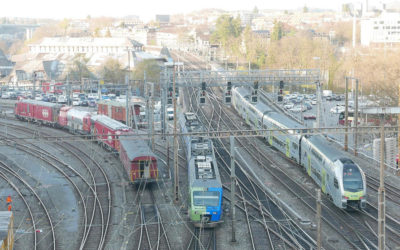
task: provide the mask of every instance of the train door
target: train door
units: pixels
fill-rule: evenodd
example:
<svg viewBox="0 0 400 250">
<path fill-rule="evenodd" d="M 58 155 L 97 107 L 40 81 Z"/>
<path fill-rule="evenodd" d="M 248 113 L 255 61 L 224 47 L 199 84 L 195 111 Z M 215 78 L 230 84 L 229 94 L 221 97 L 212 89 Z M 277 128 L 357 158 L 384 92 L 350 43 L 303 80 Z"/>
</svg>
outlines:
<svg viewBox="0 0 400 250">
<path fill-rule="evenodd" d="M 140 178 L 146 178 L 146 179 L 150 178 L 150 167 L 151 161 L 149 160 L 143 160 L 139 161 L 139 170 Z"/>
<path fill-rule="evenodd" d="M 107 106 L 107 116 L 112 117 L 112 106 L 113 105 L 109 104 Z"/>
<path fill-rule="evenodd" d="M 322 177 L 321 184 L 321 188 L 323 193 L 326 193 L 326 172 L 324 168 L 321 168 L 321 179 Z"/>
<path fill-rule="evenodd" d="M 286 152 L 286 157 L 290 158 L 290 139 L 288 138 L 286 138 L 286 146 L 285 144 Z"/>
</svg>

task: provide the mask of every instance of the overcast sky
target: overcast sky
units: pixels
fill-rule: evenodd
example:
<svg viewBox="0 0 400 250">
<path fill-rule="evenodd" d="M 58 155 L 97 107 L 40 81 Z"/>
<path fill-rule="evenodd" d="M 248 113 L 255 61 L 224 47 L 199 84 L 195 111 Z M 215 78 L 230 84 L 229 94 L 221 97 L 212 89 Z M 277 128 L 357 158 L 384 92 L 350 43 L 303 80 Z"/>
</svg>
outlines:
<svg viewBox="0 0 400 250">
<path fill-rule="evenodd" d="M 138 15 L 146 21 L 154 18 L 155 14 L 168 14 L 185 13 L 206 8 L 218 8 L 228 10 L 251 10 L 256 6 L 260 9 L 296 9 L 305 5 L 312 8 L 326 8 L 338 10 L 343 2 L 351 2 L 351 0 L 253 0 L 244 1 L 242 0 L 142 0 L 95 0 L 17 0 L 2 0 L 3 3 L 0 9 L 0 16 L 15 17 L 32 17 L 55 18 L 59 19 L 68 18 L 84 18 L 88 15 L 94 16 L 108 16 L 121 17 L 127 15 Z M 356 1 L 361 2 L 362 0 Z"/>
</svg>

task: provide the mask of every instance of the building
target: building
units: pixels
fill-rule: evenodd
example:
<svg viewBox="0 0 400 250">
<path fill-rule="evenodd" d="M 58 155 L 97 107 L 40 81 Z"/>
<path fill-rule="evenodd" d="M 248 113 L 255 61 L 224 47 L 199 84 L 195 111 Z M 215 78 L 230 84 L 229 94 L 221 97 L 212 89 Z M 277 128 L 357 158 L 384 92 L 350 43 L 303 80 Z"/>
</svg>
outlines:
<svg viewBox="0 0 400 250">
<path fill-rule="evenodd" d="M 6 77 L 10 74 L 14 67 L 15 63 L 7 59 L 7 58 L 4 54 L 2 50 L 0 50 L 0 78 L 2 78 Z"/>
<path fill-rule="evenodd" d="M 143 51 L 143 44 L 131 39 L 127 38 L 117 38 L 111 37 L 103 38 L 81 37 L 45 37 L 41 42 L 34 44 L 29 44 L 29 51 L 32 53 L 51 53 L 55 54 L 60 53 L 78 54 L 85 53 L 94 53 L 117 54 L 122 54 L 127 52 L 127 50 L 136 51 Z"/>
<path fill-rule="evenodd" d="M 386 45 L 390 46 L 400 44 L 400 13 L 383 12 L 379 17 L 366 19 L 361 21 L 361 45 L 365 46 L 376 45 Z"/>
<path fill-rule="evenodd" d="M 156 22 L 157 22 L 161 25 L 169 24 L 170 20 L 170 15 L 156 15 Z"/>
</svg>

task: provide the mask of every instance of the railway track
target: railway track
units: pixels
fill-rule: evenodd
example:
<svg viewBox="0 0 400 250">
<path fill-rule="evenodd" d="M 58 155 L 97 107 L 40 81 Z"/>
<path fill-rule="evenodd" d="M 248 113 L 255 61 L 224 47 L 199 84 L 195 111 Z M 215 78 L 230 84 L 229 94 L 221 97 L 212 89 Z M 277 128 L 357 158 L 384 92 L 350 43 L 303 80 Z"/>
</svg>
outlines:
<svg viewBox="0 0 400 250">
<path fill-rule="evenodd" d="M 351 223 L 353 225 L 348 224 L 342 220 L 341 222 L 342 222 L 346 225 L 348 225 L 348 229 L 351 236 L 352 231 L 353 233 L 352 237 L 346 237 L 350 234 L 342 234 L 347 240 L 351 245 L 355 240 L 356 244 L 352 246 L 357 248 L 357 246 L 363 248 L 375 248 L 376 246 L 376 241 L 373 239 L 376 239 L 376 235 L 374 234 L 372 229 L 368 226 L 365 227 L 360 224 L 364 221 L 365 225 L 368 225 L 368 221 L 367 223 L 364 219 L 359 222 L 355 222 Z M 257 152 L 257 155 L 252 154 L 256 160 L 258 156 L 259 158 L 259 153 L 257 149 L 257 147 L 250 147 L 253 148 L 249 151 L 256 152 Z M 210 119 L 209 122 L 209 128 L 213 127 L 213 124 L 210 122 L 214 119 Z M 311 194 L 308 194 L 309 197 L 313 197 L 315 195 Z M 236 123 L 230 123 L 235 127 L 236 127 Z M 354 231 L 358 231 L 362 234 L 354 233 Z M 309 207 L 312 208 L 314 204 L 310 204 Z M 336 228 L 334 225 L 330 225 L 335 228 Z M 311 202 L 315 204 L 315 201 Z M 337 215 L 338 218 L 341 215 Z M 218 118 L 219 122 L 220 118 Z M 286 178 L 288 177 L 287 175 Z M 356 243 L 359 242 L 358 244 Z"/>
<path fill-rule="evenodd" d="M 81 240 L 79 249 L 100 249 L 104 247 L 105 241 L 107 235 L 109 222 L 111 217 L 111 191 L 108 179 L 104 172 L 98 163 L 85 153 L 78 148 L 66 142 L 62 144 L 58 143 L 55 144 L 69 152 L 81 162 L 85 168 L 82 174 L 67 164 L 56 158 L 48 151 L 32 144 L 28 147 L 25 142 L 20 143 L 15 140 L 12 144 L 18 145 L 18 149 L 23 151 L 46 162 L 59 172 L 73 185 L 75 190 L 80 198 L 80 203 L 83 211 Z M 11 124 L 7 124 L 8 130 L 15 129 L 28 133 L 32 133 L 32 130 L 19 126 Z M 7 131 L 7 137 L 10 138 L 10 131 Z M 76 181 L 74 177 L 78 177 L 80 182 Z M 97 166 L 97 170 L 92 168 Z M 46 135 L 42 131 L 41 134 Z M 91 163 L 86 161 L 92 161 Z M 89 178 L 84 176 L 90 176 Z"/>
<path fill-rule="evenodd" d="M 250 180 L 248 183 L 239 185 L 239 189 L 242 193 L 242 199 L 246 194 L 246 198 L 242 200 L 247 219 L 248 229 L 250 233 L 250 239 L 253 249 L 262 249 L 267 245 L 272 249 L 277 246 L 289 246 L 296 248 L 297 243 L 293 244 L 289 241 L 284 239 L 281 234 L 282 228 L 276 226 L 273 228 L 279 230 L 273 230 L 267 223 L 266 217 L 268 213 L 262 209 L 262 204 L 258 196 L 258 192 L 254 190 L 254 186 L 254 185 Z M 209 128 L 217 129 L 219 128 L 222 115 L 215 112 L 215 108 L 212 108 L 210 118 L 206 118 L 206 125 L 207 123 Z M 219 159 L 224 158 L 219 151 L 221 151 L 220 148 L 225 148 L 225 150 L 222 154 L 229 157 L 228 151 L 226 150 L 225 145 L 218 143 L 214 143 L 214 147 L 220 149 L 215 152 L 220 155 Z M 189 110 L 193 110 L 195 112 L 199 110 L 190 100 L 198 99 L 191 96 L 189 98 Z M 249 208 L 247 208 L 249 201 L 255 201 L 256 204 Z M 253 190 L 242 190 L 245 186 L 253 188 Z M 254 220 L 250 220 L 249 217 L 255 218 L 256 213 L 259 216 Z M 293 230 L 289 230 L 285 232 L 290 235 Z M 230 169 L 225 162 L 225 168 Z M 291 241 L 296 237 L 290 236 Z M 245 178 L 245 173 L 239 180 L 240 179 Z M 221 106 L 218 112 L 222 112 Z M 272 224 L 276 224 L 275 220 Z M 305 245 L 309 246 L 306 242 Z M 204 113 L 204 117 L 207 117 Z M 251 194 L 256 194 L 255 196 Z"/>
</svg>

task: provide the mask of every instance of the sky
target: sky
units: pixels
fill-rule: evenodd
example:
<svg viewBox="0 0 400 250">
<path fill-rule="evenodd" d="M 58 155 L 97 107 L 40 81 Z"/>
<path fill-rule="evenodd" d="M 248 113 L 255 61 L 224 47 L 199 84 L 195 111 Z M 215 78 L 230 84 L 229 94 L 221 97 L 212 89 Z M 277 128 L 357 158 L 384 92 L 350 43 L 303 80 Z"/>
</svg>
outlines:
<svg viewBox="0 0 400 250">
<path fill-rule="evenodd" d="M 342 2 L 350 2 L 351 0 L 277 0 L 249 0 L 245 1 L 235 0 L 185 0 L 110 0 L 62 0 L 1 0 L 8 2 L 0 7 L 0 17 L 16 17 L 49 18 L 59 19 L 68 18 L 85 18 L 89 15 L 93 17 L 102 16 L 122 17 L 128 15 L 137 15 L 146 21 L 154 18 L 156 14 L 167 14 L 188 13 L 192 11 L 207 8 L 217 8 L 227 10 L 252 10 L 256 5 L 258 9 L 294 9 L 306 6 L 310 8 L 319 8 L 340 10 Z"/>
</svg>

